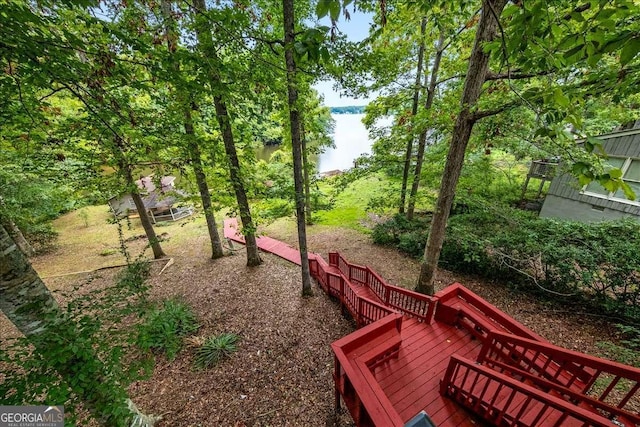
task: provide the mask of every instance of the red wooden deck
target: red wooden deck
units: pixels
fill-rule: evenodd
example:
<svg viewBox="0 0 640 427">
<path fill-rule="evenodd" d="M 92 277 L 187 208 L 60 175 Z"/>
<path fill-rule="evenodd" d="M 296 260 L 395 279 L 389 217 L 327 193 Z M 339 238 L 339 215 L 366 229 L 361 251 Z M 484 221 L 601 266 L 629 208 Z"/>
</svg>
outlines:
<svg viewBox="0 0 640 427">
<path fill-rule="evenodd" d="M 483 424 L 502 426 L 640 426 L 640 413 L 628 408 L 640 405 L 640 369 L 635 368 L 556 347 L 459 284 L 454 284 L 430 297 L 388 284 L 370 268 L 351 264 L 337 253 L 329 253 L 329 264 L 320 255 L 309 253 L 310 272 L 325 292 L 336 299 L 354 319 L 359 329 L 332 344 L 335 360 L 336 408 L 344 402 L 357 426 L 401 426 L 421 411 L 425 411 L 437 426 L 469 426 Z M 300 253 L 295 249 L 270 237 L 258 237 L 258 248 L 300 265 Z M 244 238 L 237 231 L 237 222 L 226 220 L 224 230 L 225 238 L 244 243 Z"/>
<path fill-rule="evenodd" d="M 406 422 L 423 409 L 438 426 L 467 426 L 476 425 L 467 411 L 440 394 L 440 381 L 446 371 L 450 357 L 454 354 L 463 354 L 473 358 L 478 355 L 481 344 L 457 327 L 436 322 L 428 326 L 414 318 L 404 318 L 400 332 L 401 342 L 397 356 L 372 370 L 375 378 L 382 390 L 398 413 L 403 422 Z"/>
</svg>

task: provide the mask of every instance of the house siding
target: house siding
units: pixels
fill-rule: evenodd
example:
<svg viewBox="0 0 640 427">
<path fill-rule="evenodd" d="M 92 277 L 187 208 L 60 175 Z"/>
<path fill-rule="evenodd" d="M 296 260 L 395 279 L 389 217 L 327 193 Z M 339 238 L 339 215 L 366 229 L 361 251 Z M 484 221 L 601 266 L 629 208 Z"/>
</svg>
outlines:
<svg viewBox="0 0 640 427">
<path fill-rule="evenodd" d="M 540 216 L 589 222 L 618 219 L 626 217 L 631 217 L 640 220 L 640 206 L 608 199 L 581 194 L 581 187 L 576 178 L 569 174 L 559 174 L 551 183 L 541 211 Z M 603 141 L 603 150 L 611 156 L 640 158 L 640 128 L 632 131 L 621 132 L 621 135 L 607 135 L 600 137 Z"/>
</svg>

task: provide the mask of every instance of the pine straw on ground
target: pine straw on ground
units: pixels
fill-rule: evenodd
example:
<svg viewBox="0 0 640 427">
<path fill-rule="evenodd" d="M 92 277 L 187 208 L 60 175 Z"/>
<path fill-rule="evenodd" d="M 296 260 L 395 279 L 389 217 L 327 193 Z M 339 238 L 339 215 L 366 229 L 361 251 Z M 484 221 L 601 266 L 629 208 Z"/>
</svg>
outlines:
<svg viewBox="0 0 640 427">
<path fill-rule="evenodd" d="M 342 316 L 338 305 L 331 301 L 315 286 L 315 296 L 306 299 L 300 296 L 299 268 L 271 255 L 263 254 L 264 265 L 247 269 L 243 250 L 217 261 L 209 260 L 206 235 L 189 240 L 189 245 L 173 248 L 170 254 L 176 262 L 160 275 L 161 264 L 154 265 L 150 280 L 152 300 L 157 301 L 177 296 L 193 307 L 202 324 L 197 337 L 206 337 L 223 333 L 234 333 L 240 336 L 237 354 L 208 370 L 195 370 L 193 360 L 194 348 L 187 346 L 172 363 L 158 355 L 152 378 L 132 384 L 129 389 L 132 399 L 144 412 L 164 415 L 158 426 L 317 426 L 334 425 L 333 358 L 329 343 L 353 331 L 353 324 Z M 501 286 L 471 277 L 440 271 L 437 277 L 438 290 L 457 280 L 516 319 L 556 344 L 592 354 L 598 354 L 597 342 L 615 339 L 611 327 L 601 319 L 554 311 L 527 296 L 513 293 Z M 411 288 L 420 264 L 394 250 L 372 245 L 368 236 L 352 230 L 315 226 L 310 229 L 309 249 L 326 257 L 329 251 L 339 251 L 351 262 L 371 266 L 391 283 Z M 87 276 L 46 279 L 50 287 L 60 289 L 69 288 Z M 295 245 L 294 232 L 282 231 L 270 235 Z M 108 285 L 113 275 L 104 273 L 92 281 L 92 286 Z M 0 318 L 2 337 L 8 331 L 7 320 Z M 343 414 L 337 424 L 346 427 L 351 419 Z"/>
</svg>

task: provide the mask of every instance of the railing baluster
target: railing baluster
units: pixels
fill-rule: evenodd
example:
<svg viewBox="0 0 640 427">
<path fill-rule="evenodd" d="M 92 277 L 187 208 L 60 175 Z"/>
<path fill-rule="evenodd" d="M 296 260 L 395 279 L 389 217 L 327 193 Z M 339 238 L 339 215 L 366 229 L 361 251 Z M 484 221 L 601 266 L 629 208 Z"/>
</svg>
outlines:
<svg viewBox="0 0 640 427">
<path fill-rule="evenodd" d="M 617 406 L 618 408 L 622 409 L 635 394 L 640 388 L 640 382 L 636 382 L 636 383 L 631 389 L 625 396 Z"/>
<path fill-rule="evenodd" d="M 609 394 L 618 383 L 619 382 L 621 378 L 620 376 L 616 376 L 611 382 L 607 388 L 598 399 L 598 400 L 603 401 L 607 398 Z"/>
</svg>

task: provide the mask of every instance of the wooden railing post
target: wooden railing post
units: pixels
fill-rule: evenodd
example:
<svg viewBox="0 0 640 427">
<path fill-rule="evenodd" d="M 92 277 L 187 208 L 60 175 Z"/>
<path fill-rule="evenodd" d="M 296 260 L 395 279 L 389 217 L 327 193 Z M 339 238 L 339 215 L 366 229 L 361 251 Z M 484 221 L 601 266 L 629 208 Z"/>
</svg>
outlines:
<svg viewBox="0 0 640 427">
<path fill-rule="evenodd" d="M 334 388 L 334 393 L 335 401 L 334 408 L 336 417 L 340 412 L 341 407 L 340 403 L 341 395 L 341 375 L 340 362 L 337 356 L 334 356 L 334 383 L 335 381 Z"/>
<path fill-rule="evenodd" d="M 357 307 L 356 309 L 357 311 L 356 315 L 357 319 L 357 327 L 359 328 L 363 326 L 363 302 L 362 298 L 356 296 L 357 300 Z"/>
</svg>

